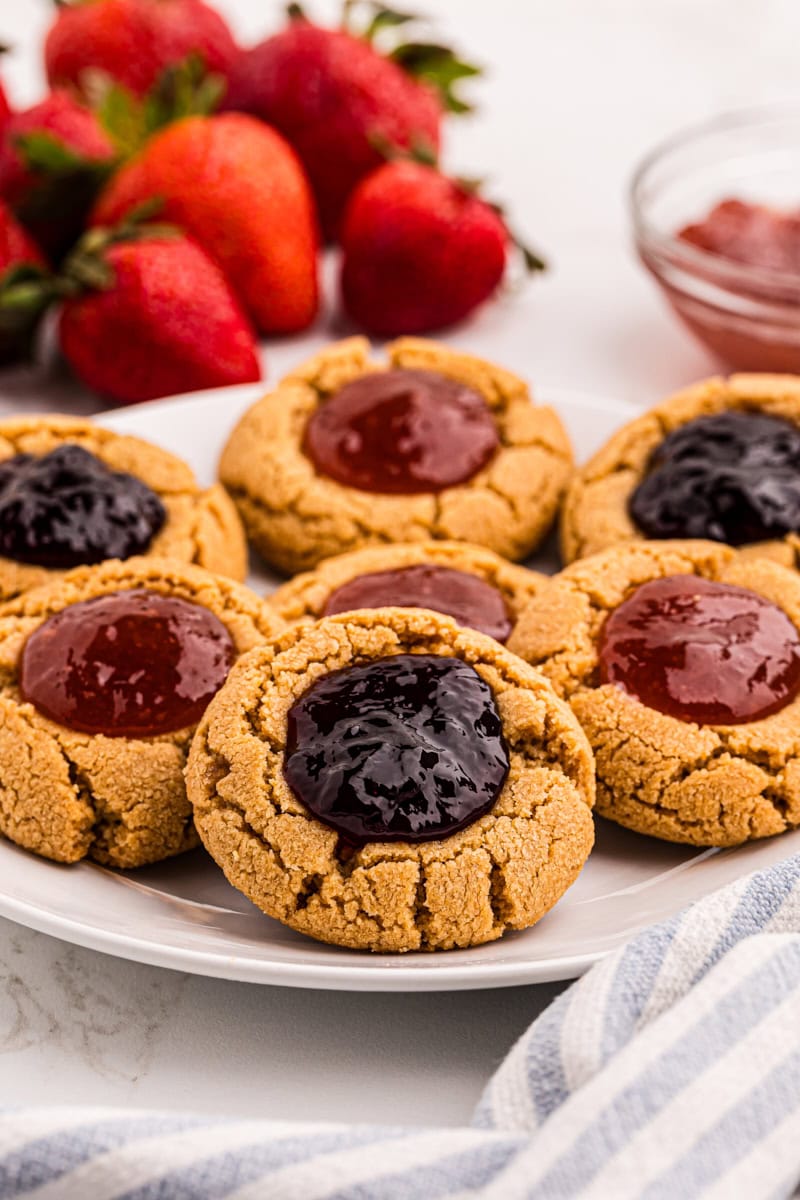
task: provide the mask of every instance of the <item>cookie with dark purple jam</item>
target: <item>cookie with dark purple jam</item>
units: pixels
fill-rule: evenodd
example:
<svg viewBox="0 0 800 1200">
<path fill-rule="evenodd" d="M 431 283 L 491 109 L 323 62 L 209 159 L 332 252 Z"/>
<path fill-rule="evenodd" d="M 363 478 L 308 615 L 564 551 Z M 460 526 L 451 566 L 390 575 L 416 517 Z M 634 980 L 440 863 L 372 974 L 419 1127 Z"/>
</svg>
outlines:
<svg viewBox="0 0 800 1200">
<path fill-rule="evenodd" d="M 50 583 L 72 568 L 151 555 L 195 564 L 242 581 L 246 568 L 246 545 L 241 523 L 230 499 L 219 485 L 203 490 L 186 463 L 175 456 L 143 440 L 101 428 L 89 420 L 61 415 L 0 420 L 0 601 L 11 599 L 31 588 Z"/>
<path fill-rule="evenodd" d="M 542 677 L 494 640 L 433 611 L 397 607 L 349 612 L 294 627 L 236 665 L 200 723 L 190 754 L 187 785 L 200 837 L 229 880 L 267 914 L 321 941 L 380 952 L 467 947 L 535 924 L 575 880 L 592 846 L 593 762 L 578 722 Z"/>
<path fill-rule="evenodd" d="M 573 479 L 562 512 L 562 551 L 567 562 L 631 540 L 707 539 L 730 545 L 796 567 L 800 550 L 800 377 L 754 374 L 708 379 L 679 393 L 621 427 Z"/>
</svg>

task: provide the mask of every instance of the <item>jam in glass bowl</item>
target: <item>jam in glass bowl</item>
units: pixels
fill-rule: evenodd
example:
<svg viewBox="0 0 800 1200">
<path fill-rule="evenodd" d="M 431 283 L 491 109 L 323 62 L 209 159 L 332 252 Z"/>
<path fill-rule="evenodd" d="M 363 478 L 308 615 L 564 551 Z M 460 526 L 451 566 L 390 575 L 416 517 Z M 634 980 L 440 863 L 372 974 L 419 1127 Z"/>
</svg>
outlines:
<svg viewBox="0 0 800 1200">
<path fill-rule="evenodd" d="M 728 367 L 741 370 L 800 373 L 800 104 L 763 107 L 725 114 L 676 135 L 650 153 L 636 171 L 630 191 L 635 244 L 642 261 L 661 286 L 671 306 L 692 332 Z"/>
</svg>

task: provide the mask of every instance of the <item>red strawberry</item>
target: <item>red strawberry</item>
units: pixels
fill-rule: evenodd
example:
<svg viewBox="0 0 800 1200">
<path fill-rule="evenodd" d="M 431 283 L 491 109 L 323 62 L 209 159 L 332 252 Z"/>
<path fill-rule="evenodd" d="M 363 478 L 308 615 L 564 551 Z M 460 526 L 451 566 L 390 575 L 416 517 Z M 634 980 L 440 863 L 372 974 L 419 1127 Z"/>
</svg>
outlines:
<svg viewBox="0 0 800 1200">
<path fill-rule="evenodd" d="M 114 161 L 115 149 L 96 117 L 65 91 L 55 91 L 34 107 L 11 115 L 0 133 L 0 194 L 41 244 L 54 255 L 67 248 L 79 231 L 103 174 Z"/>
<path fill-rule="evenodd" d="M 182 235 L 141 227 L 131 240 L 119 240 L 131 234 L 92 230 L 66 263 L 61 290 L 68 292 L 59 323 L 61 349 L 77 375 L 91 388 L 121 404 L 134 403 L 176 393 L 259 380 L 261 373 L 252 330 L 220 270 L 194 242 Z"/>
<path fill-rule="evenodd" d="M 149 90 L 164 70 L 194 54 L 201 56 L 208 70 L 227 76 L 239 52 L 227 24 L 215 10 L 201 0 L 78 0 L 72 3 L 59 0 L 60 10 L 46 40 L 45 55 L 48 78 L 53 86 L 71 85 L 80 89 L 86 71 L 100 70 L 140 96 Z"/>
<path fill-rule="evenodd" d="M 164 203 L 160 215 L 188 232 L 217 261 L 258 328 L 267 333 L 288 333 L 303 329 L 313 321 L 318 304 L 316 219 L 309 184 L 292 150 L 278 134 L 251 117 L 230 113 L 216 117 L 189 117 L 161 131 L 113 177 L 100 197 L 92 218 L 94 224 L 113 225 L 145 201 L 157 197 Z"/>
<path fill-rule="evenodd" d="M 477 195 L 473 187 L 445 177 L 437 167 L 405 159 L 386 163 L 358 186 L 346 210 L 341 238 L 342 254 L 341 288 L 344 307 L 356 322 L 378 336 L 424 333 L 458 322 L 494 293 L 504 276 L 511 239 L 500 212 Z M 531 269 L 544 265 L 527 251 Z"/>
<path fill-rule="evenodd" d="M 468 107 L 453 94 L 450 86 L 457 78 L 477 73 L 475 68 L 459 62 L 443 47 L 415 43 L 407 47 L 397 47 L 391 56 L 381 53 L 369 39 L 390 24 L 401 24 L 410 18 L 379 9 L 364 36 L 356 36 L 346 29 L 324 29 L 306 20 L 296 4 L 289 7 L 293 18 L 286 29 L 240 56 L 231 76 L 226 106 L 255 114 L 279 130 L 296 149 L 309 175 L 317 199 L 323 230 L 328 238 L 336 237 L 345 203 L 358 181 L 383 161 L 375 139 L 400 148 L 412 148 L 417 142 L 438 150 L 443 108 L 461 112 Z"/>
</svg>

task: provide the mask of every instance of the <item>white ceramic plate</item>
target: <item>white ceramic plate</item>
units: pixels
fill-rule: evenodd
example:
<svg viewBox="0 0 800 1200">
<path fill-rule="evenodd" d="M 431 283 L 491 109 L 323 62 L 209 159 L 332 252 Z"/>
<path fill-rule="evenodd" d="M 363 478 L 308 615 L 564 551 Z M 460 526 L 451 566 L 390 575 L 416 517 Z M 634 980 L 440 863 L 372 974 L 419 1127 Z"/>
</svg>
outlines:
<svg viewBox="0 0 800 1200">
<path fill-rule="evenodd" d="M 88 863 L 67 867 L 40 860 L 6 842 L 0 843 L 0 914 L 48 934 L 118 956 L 205 975 L 287 986 L 350 990 L 411 991 L 488 988 L 575 977 L 643 925 L 669 916 L 690 902 L 749 871 L 769 865 L 800 849 L 800 831 L 728 851 L 697 851 L 644 838 L 598 820 L 598 843 L 579 879 L 550 914 L 534 928 L 480 948 L 445 953 L 374 956 L 325 946 L 296 934 L 263 915 L 227 884 L 222 874 L 202 851 L 131 873 L 118 873 Z M 203 480 L 212 482 L 219 450 L 238 415 L 261 393 L 259 384 L 148 404 L 105 415 L 103 424 L 150 439 L 188 459 Z M 629 405 L 549 389 L 542 397 L 555 405 L 567 424 L 580 460 L 593 451 L 617 426 L 636 411 Z M 264 570 L 253 570 L 251 584 L 265 589 L 275 583 Z"/>
</svg>

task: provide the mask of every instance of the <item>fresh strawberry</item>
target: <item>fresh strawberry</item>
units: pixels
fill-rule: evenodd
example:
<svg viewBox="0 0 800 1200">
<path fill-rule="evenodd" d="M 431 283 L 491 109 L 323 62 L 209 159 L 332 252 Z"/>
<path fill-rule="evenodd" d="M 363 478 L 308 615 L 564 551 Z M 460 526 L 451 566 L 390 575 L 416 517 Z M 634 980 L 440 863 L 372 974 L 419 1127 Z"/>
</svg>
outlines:
<svg viewBox="0 0 800 1200">
<path fill-rule="evenodd" d="M 279 135 L 250 116 L 228 113 L 219 116 L 186 118 L 160 132 L 112 178 L 100 196 L 92 218 L 94 224 L 112 226 L 144 202 L 156 197 L 162 201 L 161 216 L 184 229 L 217 261 L 257 327 L 265 333 L 291 333 L 307 327 L 316 315 L 318 301 L 316 220 L 310 187 L 295 154 Z"/>
<path fill-rule="evenodd" d="M 385 53 L 379 48 L 384 30 L 410 22 L 411 18 L 373 6 L 372 20 L 359 36 L 349 28 L 329 29 L 310 23 L 296 4 L 290 6 L 290 21 L 287 28 L 243 54 L 233 69 L 226 106 L 257 115 L 280 131 L 295 148 L 308 172 L 317 200 L 324 234 L 335 239 L 346 200 L 357 182 L 383 161 L 376 140 L 405 149 L 420 143 L 438 150 L 443 110 L 464 111 L 468 107 L 451 89 L 457 79 L 478 73 L 476 68 L 460 62 L 443 46 L 414 42 Z"/>
<path fill-rule="evenodd" d="M 31 108 L 11 115 L 0 133 L 0 195 L 12 208 L 20 220 L 52 256 L 58 256 L 77 236 L 104 174 L 108 172 L 115 157 L 115 149 L 96 117 L 65 91 L 54 91 L 43 101 Z"/>
<path fill-rule="evenodd" d="M 473 185 L 448 178 L 435 166 L 406 159 L 385 163 L 358 186 L 346 210 L 341 238 L 342 250 L 341 292 L 345 309 L 359 325 L 379 336 L 423 333 L 457 323 L 494 293 L 504 276 L 511 240 L 505 221 L 497 209 L 478 196 Z M 532 270 L 544 266 L 529 250 L 525 261 Z"/>
<path fill-rule="evenodd" d="M 71 85 L 81 91 L 92 71 L 101 71 L 140 96 L 150 89 L 164 70 L 195 53 L 202 58 L 208 70 L 227 77 L 239 52 L 229 28 L 220 14 L 201 0 L 72 0 L 59 0 L 59 12 L 46 40 L 45 56 L 48 78 L 53 86 Z"/>
<path fill-rule="evenodd" d="M 0 200 L 0 297 L 13 276 L 15 280 L 27 277 L 38 278 L 45 266 L 40 250 L 18 222 L 9 208 Z M 0 302 L 0 364 L 5 365 L 25 356 L 38 321 L 38 312 L 30 310 L 25 303 L 4 308 Z"/>
<path fill-rule="evenodd" d="M 60 348 L 77 375 L 91 388 L 123 405 L 183 392 L 254 381 L 262 378 L 252 329 L 220 270 L 192 240 L 176 232 L 143 226 L 114 232 L 99 229 L 89 232 L 67 261 L 55 292 L 66 296 L 59 323 Z"/>
</svg>

